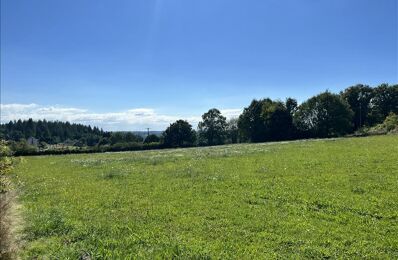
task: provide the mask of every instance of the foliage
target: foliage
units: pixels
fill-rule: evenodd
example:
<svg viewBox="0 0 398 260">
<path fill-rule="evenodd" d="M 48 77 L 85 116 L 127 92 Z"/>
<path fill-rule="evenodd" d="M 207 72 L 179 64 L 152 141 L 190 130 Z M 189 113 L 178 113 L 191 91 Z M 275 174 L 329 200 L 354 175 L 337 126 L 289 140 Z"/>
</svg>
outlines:
<svg viewBox="0 0 398 260">
<path fill-rule="evenodd" d="M 370 111 L 368 116 L 370 121 L 372 125 L 383 122 L 383 121 L 388 115 L 391 112 L 398 114 L 398 85 L 390 86 L 387 84 L 382 84 L 374 89 L 374 95 L 370 101 Z"/>
<path fill-rule="evenodd" d="M 383 128 L 384 128 L 389 132 L 397 129 L 398 127 L 398 115 L 391 112 L 386 118 L 382 124 Z"/>
<path fill-rule="evenodd" d="M 249 140 L 253 142 L 260 142 L 265 140 L 264 133 L 264 123 L 261 117 L 262 110 L 263 104 L 266 100 L 256 100 L 254 99 L 248 107 L 244 108 L 243 113 L 239 116 L 238 123 L 238 127 L 241 134 Z M 268 101 L 272 101 L 268 99 Z"/>
<path fill-rule="evenodd" d="M 296 99 L 292 98 L 291 99 L 290 97 L 286 99 L 285 104 L 287 110 L 291 116 L 293 116 L 297 110 L 298 106 L 298 103 Z"/>
<path fill-rule="evenodd" d="M 159 136 L 158 136 L 154 134 L 151 134 L 149 135 L 145 138 L 144 143 L 159 143 L 160 141 L 160 140 Z"/>
<path fill-rule="evenodd" d="M 228 122 L 218 109 L 214 108 L 203 114 L 202 120 L 198 125 L 198 135 L 194 131 L 187 121 L 180 120 L 170 126 L 167 131 L 159 138 L 153 134 L 144 141 L 141 135 L 130 132 L 106 132 L 99 128 L 66 122 L 39 120 L 40 121 L 26 120 L 11 121 L 0 125 L 0 137 L 8 141 L 12 150 L 16 155 L 38 154 L 48 154 L 140 150 L 167 147 L 182 147 L 198 145 L 217 145 L 226 143 L 249 142 L 257 142 L 311 138 L 320 138 L 346 135 L 355 132 L 356 135 L 364 135 L 389 132 L 380 126 L 389 113 L 398 114 L 398 85 L 382 84 L 375 88 L 360 84 L 346 88 L 339 96 L 328 92 L 310 98 L 299 106 L 296 99 L 290 97 L 284 102 L 268 99 L 253 100 L 238 118 Z"/>
<path fill-rule="evenodd" d="M 389 135 L 358 138 L 349 138 L 254 144 L 242 144 L 199 148 L 120 153 L 27 157 L 13 171 L 21 184 L 21 201 L 25 223 L 24 237 L 26 241 L 21 253 L 21 259 L 167 259 L 173 258 L 194 259 L 276 259 L 325 259 L 329 258 L 368 259 L 398 259 L 397 219 L 398 205 L 398 170 L 397 157 L 398 137 Z"/>
<path fill-rule="evenodd" d="M 398 115 L 394 114 L 395 113 L 390 113 L 385 119 L 382 123 L 370 128 L 361 129 L 361 132 L 358 134 L 365 135 L 372 135 L 385 134 L 392 133 L 397 134 L 398 132 Z"/>
<path fill-rule="evenodd" d="M 0 140 L 0 194 L 6 192 L 9 188 L 10 184 L 7 175 L 10 172 L 12 168 L 12 161 L 10 157 L 11 153 L 11 152 L 7 145 L 6 141 L 2 140 Z"/>
<path fill-rule="evenodd" d="M 357 85 L 349 87 L 340 93 L 341 97 L 348 103 L 351 109 L 354 113 L 353 121 L 355 130 L 365 125 L 369 125 L 369 119 L 368 114 L 370 111 L 370 103 L 374 95 L 374 89 L 366 85 L 361 84 L 357 84 Z"/>
<path fill-rule="evenodd" d="M 24 121 L 20 120 L 1 125 L 1 132 L 4 137 L 8 139 L 11 150 L 17 155 L 50 154 L 55 154 L 77 152 L 116 151 L 137 150 L 148 149 L 142 145 L 143 138 L 131 132 L 104 132 L 96 127 L 86 126 L 78 124 L 71 124 L 68 122 L 53 122 L 44 120 L 34 121 L 30 119 Z M 32 137 L 37 138 L 34 144 L 29 144 L 27 141 Z M 151 147 L 155 147 L 153 144 Z"/>
<path fill-rule="evenodd" d="M 36 138 L 40 141 L 43 141 L 51 144 L 63 142 L 69 139 L 79 140 L 85 144 L 93 145 L 93 139 L 97 140 L 105 135 L 105 133 L 97 127 L 91 128 L 91 126 L 87 126 L 80 124 L 73 124 L 66 122 L 40 120 L 36 121 L 30 120 L 26 120 L 10 121 L 9 123 L 0 125 L 0 131 L 5 139 L 9 140 L 18 141 L 32 137 Z"/>
<path fill-rule="evenodd" d="M 21 141 L 14 142 L 10 142 L 10 148 L 14 153 L 31 154 L 32 154 L 38 151 L 37 147 L 30 145 L 23 139 L 19 140 Z"/>
<path fill-rule="evenodd" d="M 293 131 L 292 117 L 289 110 L 286 108 L 285 104 L 279 101 L 273 101 L 270 99 L 264 99 L 260 100 L 253 100 L 249 107 L 245 108 L 239 118 L 238 125 L 240 131 L 245 137 L 253 142 L 257 142 L 281 140 L 289 139 Z"/>
<path fill-rule="evenodd" d="M 177 120 L 177 121 L 173 123 L 164 131 L 163 136 L 163 142 L 164 146 L 169 147 L 183 147 L 192 146 L 195 144 L 196 138 L 196 134 L 192 127 L 187 121 L 183 120 Z"/>
<path fill-rule="evenodd" d="M 141 136 L 133 134 L 134 133 L 128 132 L 112 132 L 110 138 L 110 143 L 113 145 L 117 143 L 138 143 L 143 142 L 143 138 Z"/>
<path fill-rule="evenodd" d="M 267 102 L 263 107 L 262 115 L 261 115 L 264 120 L 265 126 L 265 132 L 266 140 L 269 141 L 285 140 L 290 139 L 292 134 L 293 128 L 293 124 L 292 120 L 291 111 L 287 110 L 285 104 L 279 101 L 273 101 L 271 102 Z"/>
<path fill-rule="evenodd" d="M 327 91 L 311 98 L 299 106 L 297 111 L 294 116 L 294 121 L 297 128 L 305 137 L 327 137 L 340 136 L 352 132 L 352 123 L 353 113 L 346 101 L 345 101 L 338 95 L 337 95 Z"/>
<path fill-rule="evenodd" d="M 221 113 L 218 109 L 213 108 L 207 112 L 202 115 L 202 121 L 198 125 L 198 133 L 202 144 L 211 145 L 217 145 L 224 144 L 226 139 L 227 131 L 227 122 L 225 117 Z"/>
<path fill-rule="evenodd" d="M 237 143 L 241 141 L 240 139 L 239 132 L 238 123 L 238 119 L 236 118 L 231 118 L 227 123 L 227 131 L 226 129 L 227 135 L 227 142 L 230 143 Z"/>
</svg>

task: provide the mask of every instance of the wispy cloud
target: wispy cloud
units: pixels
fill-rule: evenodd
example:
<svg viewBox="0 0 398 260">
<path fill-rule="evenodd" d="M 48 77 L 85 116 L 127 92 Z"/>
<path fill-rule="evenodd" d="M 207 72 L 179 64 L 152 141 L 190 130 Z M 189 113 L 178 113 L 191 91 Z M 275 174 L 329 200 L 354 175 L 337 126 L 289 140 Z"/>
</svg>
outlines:
<svg viewBox="0 0 398 260">
<path fill-rule="evenodd" d="M 240 114 L 242 113 L 243 109 L 224 109 L 220 110 L 221 112 L 227 119 L 239 117 Z"/>
<path fill-rule="evenodd" d="M 177 115 L 168 115 L 160 113 L 154 109 L 150 108 L 137 108 L 114 112 L 97 113 L 85 109 L 61 106 L 57 105 L 51 106 L 44 106 L 36 104 L 0 104 L 1 112 L 1 123 L 5 123 L 11 120 L 26 119 L 31 118 L 35 120 L 43 119 L 50 120 L 68 121 L 70 122 L 94 125 L 101 127 L 106 130 L 142 130 L 148 127 L 154 130 L 163 130 L 171 123 L 179 119 L 184 119 L 188 121 L 195 127 L 201 118 L 200 115 L 195 115 L 182 117 Z M 242 109 L 224 109 L 220 111 L 228 118 L 236 117 L 241 113 Z"/>
</svg>

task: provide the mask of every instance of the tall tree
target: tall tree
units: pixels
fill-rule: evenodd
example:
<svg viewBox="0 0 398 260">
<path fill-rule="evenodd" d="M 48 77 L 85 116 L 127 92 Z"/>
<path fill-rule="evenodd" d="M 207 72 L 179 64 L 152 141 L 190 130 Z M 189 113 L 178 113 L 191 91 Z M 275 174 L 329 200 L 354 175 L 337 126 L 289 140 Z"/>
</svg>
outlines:
<svg viewBox="0 0 398 260">
<path fill-rule="evenodd" d="M 204 141 L 206 145 L 217 145 L 222 144 L 225 142 L 227 131 L 227 124 L 226 119 L 221 113 L 218 109 L 214 108 L 207 112 L 202 115 L 202 121 L 198 125 L 199 134 L 199 138 Z"/>
<path fill-rule="evenodd" d="M 49 142 L 51 137 L 50 131 L 49 130 L 48 125 L 46 120 L 41 121 L 40 119 L 37 124 L 36 130 L 37 134 L 37 136 L 36 136 L 40 141 Z"/>
<path fill-rule="evenodd" d="M 284 103 L 279 101 L 274 101 L 270 102 L 265 102 L 263 106 L 263 110 L 261 115 L 264 120 L 265 130 L 265 137 L 267 141 L 273 141 L 290 139 L 292 137 L 293 129 L 293 122 L 291 112 L 286 107 Z"/>
<path fill-rule="evenodd" d="M 398 114 L 398 85 L 393 85 L 393 86 L 386 84 L 382 84 L 374 89 L 374 95 L 370 101 L 369 119 L 372 125 L 380 123 L 388 116 L 390 112 Z"/>
<path fill-rule="evenodd" d="M 291 137 L 293 126 L 292 117 L 285 104 L 279 101 L 273 101 L 267 98 L 268 99 L 256 100 L 252 101 L 249 107 L 245 108 L 238 121 L 238 126 L 242 135 L 253 142 L 257 142 L 279 140 L 289 139 Z"/>
<path fill-rule="evenodd" d="M 36 126 L 32 118 L 28 119 L 30 120 L 24 121 L 24 130 L 25 138 L 34 137 L 36 133 Z"/>
<path fill-rule="evenodd" d="M 179 147 L 190 146 L 194 145 L 194 144 L 196 140 L 196 136 L 195 132 L 192 128 L 192 127 L 187 121 L 183 120 L 177 120 L 177 121 L 171 124 L 170 125 L 163 133 L 163 144 L 167 147 Z"/>
<path fill-rule="evenodd" d="M 351 132 L 353 128 L 352 122 L 353 112 L 350 108 L 347 102 L 343 100 L 340 96 L 327 91 L 309 99 L 298 107 L 298 111 L 295 113 L 294 122 L 300 132 L 309 137 L 325 137 L 340 136 Z"/>
<path fill-rule="evenodd" d="M 298 105 L 297 100 L 293 98 L 290 98 L 290 97 L 286 99 L 285 104 L 287 110 L 291 116 L 293 116 L 297 109 Z"/>
<path fill-rule="evenodd" d="M 261 100 L 253 100 L 249 106 L 245 108 L 243 112 L 239 117 L 238 122 L 238 126 L 239 130 L 243 137 L 253 142 L 260 142 L 265 140 L 264 121 L 261 116 L 264 102 L 272 101 L 269 99 L 265 99 Z"/>
<path fill-rule="evenodd" d="M 370 102 L 374 95 L 374 92 L 372 88 L 366 85 L 361 84 L 357 84 L 357 85 L 349 87 L 340 93 L 341 97 L 349 104 L 351 109 L 354 113 L 353 121 L 355 130 L 365 125 L 369 124 L 369 120 L 368 115 L 370 106 Z"/>
</svg>

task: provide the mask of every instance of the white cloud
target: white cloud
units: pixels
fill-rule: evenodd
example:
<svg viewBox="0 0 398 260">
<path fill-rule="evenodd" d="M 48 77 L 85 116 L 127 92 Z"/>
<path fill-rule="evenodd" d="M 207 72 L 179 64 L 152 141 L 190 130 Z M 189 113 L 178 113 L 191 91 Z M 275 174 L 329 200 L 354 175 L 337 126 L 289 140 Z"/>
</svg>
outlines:
<svg viewBox="0 0 398 260">
<path fill-rule="evenodd" d="M 33 103 L 31 104 L 0 104 L 0 106 L 1 110 L 5 109 L 6 111 L 7 109 L 10 110 L 19 111 L 27 109 L 34 108 L 38 106 L 38 105 Z"/>
<path fill-rule="evenodd" d="M 184 119 L 190 122 L 195 128 L 201 119 L 199 115 L 194 115 L 186 117 L 182 117 L 177 115 L 170 115 L 160 114 L 152 108 L 137 108 L 116 112 L 95 113 L 86 109 L 58 106 L 43 106 L 36 104 L 0 104 L 1 112 L 1 123 L 5 123 L 11 120 L 26 119 L 31 118 L 35 120 L 44 119 L 54 121 L 52 120 L 67 121 L 77 123 L 88 124 L 101 127 L 106 130 L 144 130 L 147 126 L 154 130 L 163 130 L 171 123 L 179 119 Z M 225 109 L 220 111 L 228 118 L 236 117 L 241 113 L 242 109 Z"/>
<path fill-rule="evenodd" d="M 221 112 L 223 115 L 229 119 L 231 118 L 235 118 L 240 117 L 238 116 L 242 113 L 243 109 L 222 109 Z"/>
</svg>

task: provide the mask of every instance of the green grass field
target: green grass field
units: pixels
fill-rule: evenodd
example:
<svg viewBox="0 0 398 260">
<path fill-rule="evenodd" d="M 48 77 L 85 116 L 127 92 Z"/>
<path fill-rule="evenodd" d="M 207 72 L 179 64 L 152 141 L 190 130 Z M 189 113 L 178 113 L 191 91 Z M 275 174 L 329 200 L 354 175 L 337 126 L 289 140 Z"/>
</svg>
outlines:
<svg viewBox="0 0 398 260">
<path fill-rule="evenodd" d="M 378 136 L 363 138 L 352 138 L 257 144 L 244 144 L 215 147 L 135 152 L 55 156 L 23 157 L 15 170 L 14 181 L 18 182 L 20 191 L 19 202 L 23 205 L 22 215 L 24 219 L 24 244 L 21 254 L 22 258 L 90 258 L 278 258 L 398 258 L 398 136 Z"/>
</svg>

